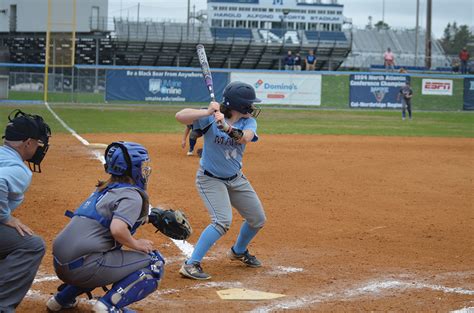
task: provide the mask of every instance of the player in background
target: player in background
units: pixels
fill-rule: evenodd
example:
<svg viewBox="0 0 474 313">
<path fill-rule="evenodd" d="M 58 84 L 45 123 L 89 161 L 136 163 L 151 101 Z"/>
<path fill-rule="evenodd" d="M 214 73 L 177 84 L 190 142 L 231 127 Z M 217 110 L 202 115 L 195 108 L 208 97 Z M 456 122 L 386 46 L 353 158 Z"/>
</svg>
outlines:
<svg viewBox="0 0 474 313">
<path fill-rule="evenodd" d="M 176 113 L 176 119 L 181 123 L 186 125 L 194 123 L 194 128 L 202 131 L 204 139 L 204 146 L 199 168 L 196 177 L 196 187 L 210 215 L 211 222 L 201 234 L 191 256 L 182 266 L 180 270 L 181 275 L 190 278 L 200 280 L 211 279 L 210 275 L 204 272 L 201 266 L 202 259 L 211 247 L 229 230 L 232 220 L 232 207 L 234 207 L 245 220 L 242 225 L 237 240 L 229 250 L 227 255 L 232 260 L 238 260 L 250 267 L 261 267 L 261 262 L 248 252 L 248 245 L 265 223 L 266 219 L 262 205 L 256 193 L 248 180 L 242 172 L 242 159 L 247 143 L 258 141 L 256 116 L 261 111 L 254 106 L 254 102 L 261 102 L 256 98 L 255 91 L 251 85 L 240 82 L 232 82 L 226 86 L 223 95 L 223 103 L 211 102 L 206 110 L 187 108 Z"/>
<path fill-rule="evenodd" d="M 59 292 L 52 296 L 46 304 L 51 312 L 75 307 L 78 303 L 77 296 L 84 293 L 90 293 L 93 289 L 112 284 L 112 288 L 93 305 L 93 312 L 131 312 L 126 306 L 142 299 L 156 290 L 163 276 L 164 260 L 158 251 L 153 249 L 153 241 L 146 239 L 136 239 L 133 234 L 143 224 L 150 221 L 148 216 L 149 208 L 149 200 L 146 192 L 148 179 L 151 172 L 147 150 L 139 144 L 131 142 L 112 142 L 105 151 L 105 171 L 111 176 L 105 181 L 99 181 L 94 192 L 79 207 L 74 213 L 67 210 L 66 215 L 72 219 L 53 241 L 53 257 L 56 274 L 65 283 L 58 288 Z M 124 251 L 123 246 L 129 249 Z"/>
<path fill-rule="evenodd" d="M 197 138 L 202 137 L 202 132 L 199 130 L 194 130 L 192 124 L 188 125 L 186 125 L 183 135 L 181 146 L 184 149 L 186 146 L 186 140 L 189 134 L 189 148 L 187 154 L 188 156 L 192 156 L 194 153 L 194 149 L 197 142 Z"/>
<path fill-rule="evenodd" d="M 400 97 L 402 100 L 402 120 L 405 120 L 406 116 L 406 111 L 407 109 L 409 116 L 410 121 L 412 118 L 411 100 L 413 95 L 413 92 L 410 85 L 410 83 L 407 79 L 405 86 L 401 87 L 399 93 L 397 97 L 397 101 L 400 101 Z"/>
<path fill-rule="evenodd" d="M 34 171 L 41 172 L 40 164 L 47 152 L 49 139 L 51 133 L 49 127 L 40 116 L 27 114 L 19 110 L 15 110 L 8 117 L 9 121 L 6 127 L 4 137 L 4 145 L 0 147 L 0 312 L 14 312 L 28 291 L 34 279 L 46 249 L 45 244 L 42 238 L 34 234 L 32 230 L 19 219 L 12 216 L 12 212 L 19 207 L 24 199 L 24 195 L 32 180 L 31 166 Z M 27 161 L 31 164 L 29 169 L 23 162 Z"/>
</svg>

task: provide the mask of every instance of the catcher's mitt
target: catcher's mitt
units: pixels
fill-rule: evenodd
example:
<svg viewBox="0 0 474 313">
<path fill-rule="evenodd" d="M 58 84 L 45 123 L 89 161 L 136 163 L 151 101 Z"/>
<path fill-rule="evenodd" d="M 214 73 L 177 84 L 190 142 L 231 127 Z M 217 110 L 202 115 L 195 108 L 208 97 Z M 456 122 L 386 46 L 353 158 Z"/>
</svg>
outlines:
<svg viewBox="0 0 474 313">
<path fill-rule="evenodd" d="M 190 237 L 192 233 L 192 228 L 189 223 L 184 213 L 179 210 L 173 210 L 171 209 L 165 210 L 158 208 L 152 208 L 148 217 L 150 222 L 156 227 L 158 231 L 171 238 L 179 240 L 184 240 Z"/>
</svg>

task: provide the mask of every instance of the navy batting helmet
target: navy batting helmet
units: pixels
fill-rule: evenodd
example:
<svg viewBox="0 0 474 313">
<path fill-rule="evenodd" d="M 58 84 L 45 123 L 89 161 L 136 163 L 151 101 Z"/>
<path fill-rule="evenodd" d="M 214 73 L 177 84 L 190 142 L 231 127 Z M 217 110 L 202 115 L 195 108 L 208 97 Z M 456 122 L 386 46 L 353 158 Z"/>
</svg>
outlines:
<svg viewBox="0 0 474 313">
<path fill-rule="evenodd" d="M 122 176 L 126 175 L 132 178 L 137 186 L 142 189 L 146 189 L 148 178 L 151 173 L 151 168 L 148 163 L 149 159 L 148 151 L 141 145 L 137 143 L 120 141 L 111 143 L 105 150 L 105 171 L 111 175 Z"/>
<path fill-rule="evenodd" d="M 225 88 L 223 94 L 223 106 L 229 109 L 237 111 L 243 114 L 251 113 L 255 117 L 257 117 L 261 110 L 253 104 L 256 102 L 262 102 L 256 96 L 254 88 L 250 85 L 242 82 L 236 81 L 228 84 Z"/>
</svg>

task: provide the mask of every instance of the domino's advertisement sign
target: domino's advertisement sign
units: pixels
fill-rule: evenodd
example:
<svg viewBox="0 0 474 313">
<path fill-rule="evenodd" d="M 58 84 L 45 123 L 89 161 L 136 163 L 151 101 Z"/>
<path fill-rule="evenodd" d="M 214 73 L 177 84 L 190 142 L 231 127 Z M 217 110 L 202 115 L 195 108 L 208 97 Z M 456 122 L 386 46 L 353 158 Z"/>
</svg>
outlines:
<svg viewBox="0 0 474 313">
<path fill-rule="evenodd" d="M 474 110 L 474 78 L 464 78 L 464 100 L 463 109 L 466 110 Z"/>
<path fill-rule="evenodd" d="M 241 81 L 250 84 L 255 88 L 256 96 L 262 100 L 262 104 L 304 105 L 321 106 L 321 75 L 295 74 L 272 74 L 244 72 L 233 72 L 231 75 L 231 81 Z"/>
<path fill-rule="evenodd" d="M 210 98 L 208 90 L 204 82 L 201 72 L 191 72 L 179 71 L 175 72 L 167 71 L 141 70 L 108 70 L 106 76 L 106 100 L 150 101 L 173 102 L 209 102 Z M 221 95 L 228 81 L 229 77 L 228 73 L 213 73 L 214 88 L 216 95 Z"/>
<path fill-rule="evenodd" d="M 405 85 L 406 81 L 410 81 L 410 77 L 406 76 L 396 75 L 372 74 L 352 74 L 350 77 L 350 95 L 349 104 L 351 108 L 401 108 L 402 104 L 397 99 L 401 87 Z"/>
</svg>

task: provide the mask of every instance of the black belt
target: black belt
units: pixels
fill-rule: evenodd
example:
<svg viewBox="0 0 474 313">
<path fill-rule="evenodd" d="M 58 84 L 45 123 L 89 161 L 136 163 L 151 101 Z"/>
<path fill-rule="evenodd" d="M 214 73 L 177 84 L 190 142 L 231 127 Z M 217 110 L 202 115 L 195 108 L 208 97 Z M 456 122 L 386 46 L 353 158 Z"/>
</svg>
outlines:
<svg viewBox="0 0 474 313">
<path fill-rule="evenodd" d="M 226 181 L 230 181 L 236 178 L 237 178 L 238 174 L 236 174 L 230 177 L 225 178 L 221 177 L 218 177 L 214 175 L 206 170 L 204 170 L 204 174 L 210 177 Z"/>
</svg>

